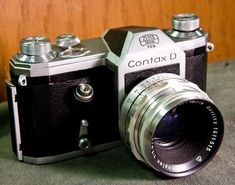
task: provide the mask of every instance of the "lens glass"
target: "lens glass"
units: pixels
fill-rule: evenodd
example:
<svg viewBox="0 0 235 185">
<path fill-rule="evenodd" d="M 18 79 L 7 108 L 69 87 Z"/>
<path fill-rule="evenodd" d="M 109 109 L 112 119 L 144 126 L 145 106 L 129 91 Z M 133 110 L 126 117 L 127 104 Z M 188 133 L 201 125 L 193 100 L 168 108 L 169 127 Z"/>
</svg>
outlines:
<svg viewBox="0 0 235 185">
<path fill-rule="evenodd" d="M 218 110 L 214 105 L 209 102 L 200 100 L 193 100 L 184 102 L 173 108 L 165 114 L 157 125 L 154 135 L 152 139 L 152 153 L 154 160 L 155 158 L 156 165 L 160 165 L 161 167 L 168 166 L 171 170 L 175 169 L 176 171 L 185 170 L 185 171 L 194 168 L 198 166 L 208 159 L 214 152 L 218 147 L 221 141 L 223 133 L 222 122 L 222 118 Z M 180 167 L 176 165 L 180 165 Z"/>
<path fill-rule="evenodd" d="M 178 108 L 174 108 L 167 113 L 161 120 L 155 132 L 155 142 L 158 146 L 163 148 L 166 147 L 169 149 L 171 147 L 175 147 L 176 145 L 184 140 L 186 136 L 184 135 L 187 133 L 186 130 L 186 125 L 184 121 L 182 121 L 182 107 L 176 107 Z"/>
</svg>

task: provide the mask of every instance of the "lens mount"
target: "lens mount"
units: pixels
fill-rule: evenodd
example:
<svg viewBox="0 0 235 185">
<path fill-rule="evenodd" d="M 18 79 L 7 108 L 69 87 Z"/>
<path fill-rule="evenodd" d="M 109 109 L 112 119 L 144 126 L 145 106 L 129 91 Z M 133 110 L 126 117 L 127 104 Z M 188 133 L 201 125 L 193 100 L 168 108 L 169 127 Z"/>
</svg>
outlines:
<svg viewBox="0 0 235 185">
<path fill-rule="evenodd" d="M 144 162 L 156 170 L 168 176 L 179 177 L 189 175 L 197 171 L 213 158 L 221 143 L 223 135 L 223 120 L 221 114 L 208 96 L 194 84 L 174 74 L 168 74 L 166 73 L 153 76 L 143 81 L 132 89 L 122 105 L 119 126 L 120 132 L 123 139 L 134 154 L 136 158 Z"/>
</svg>

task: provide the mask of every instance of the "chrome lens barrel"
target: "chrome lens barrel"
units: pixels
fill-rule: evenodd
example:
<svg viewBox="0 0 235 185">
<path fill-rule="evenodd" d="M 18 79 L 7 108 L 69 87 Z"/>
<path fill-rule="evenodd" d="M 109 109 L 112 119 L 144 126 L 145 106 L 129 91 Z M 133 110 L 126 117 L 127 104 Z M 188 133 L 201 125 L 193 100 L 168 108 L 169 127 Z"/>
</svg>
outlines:
<svg viewBox="0 0 235 185">
<path fill-rule="evenodd" d="M 222 140 L 223 134 L 223 120 L 219 111 L 208 96 L 196 85 L 174 74 L 166 74 L 161 74 L 155 75 L 143 81 L 132 89 L 122 105 L 119 123 L 120 132 L 123 139 L 134 154 L 136 158 L 144 162 L 156 170 L 166 175 L 174 177 L 179 177 L 189 175 L 197 171 L 209 161 L 214 155 L 218 149 Z"/>
</svg>

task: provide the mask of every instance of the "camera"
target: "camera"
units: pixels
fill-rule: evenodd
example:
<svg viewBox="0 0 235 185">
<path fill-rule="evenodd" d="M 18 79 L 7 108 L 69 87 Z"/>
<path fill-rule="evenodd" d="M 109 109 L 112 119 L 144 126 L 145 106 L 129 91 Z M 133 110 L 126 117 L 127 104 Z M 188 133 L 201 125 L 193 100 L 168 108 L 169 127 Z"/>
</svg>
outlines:
<svg viewBox="0 0 235 185">
<path fill-rule="evenodd" d="M 211 160 L 219 148 L 223 137 L 223 119 L 219 110 L 205 92 L 206 84 L 207 53 L 213 49 L 213 44 L 208 42 L 208 34 L 199 27 L 199 17 L 193 14 L 179 14 L 172 17 L 172 29 L 160 29 L 152 27 L 144 27 L 132 26 L 110 29 L 101 37 L 82 41 L 74 35 L 67 34 L 61 35 L 56 38 L 55 44 L 51 44 L 47 37 L 37 36 L 28 37 L 21 40 L 20 45 L 20 52 L 12 56 L 10 63 L 10 72 L 11 80 L 6 82 L 10 116 L 10 121 L 13 150 L 19 160 L 29 163 L 40 164 L 58 161 L 119 146 L 124 142 L 129 148 L 136 158 L 162 174 L 173 177 L 180 177 L 192 174 L 197 171 Z"/>
</svg>

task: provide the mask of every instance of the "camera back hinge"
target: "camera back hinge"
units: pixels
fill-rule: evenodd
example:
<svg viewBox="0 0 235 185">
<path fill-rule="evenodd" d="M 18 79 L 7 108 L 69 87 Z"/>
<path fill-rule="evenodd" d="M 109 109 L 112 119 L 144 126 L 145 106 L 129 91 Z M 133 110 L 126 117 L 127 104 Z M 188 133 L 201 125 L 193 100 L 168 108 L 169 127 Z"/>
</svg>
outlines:
<svg viewBox="0 0 235 185">
<path fill-rule="evenodd" d="M 6 81 L 7 93 L 8 93 L 9 109 L 10 114 L 12 114 L 12 120 L 9 120 L 13 123 L 11 123 L 12 131 L 14 133 L 12 133 L 15 137 L 15 141 L 11 141 L 14 142 L 15 142 L 15 152 L 18 159 L 19 160 L 23 160 L 23 156 L 21 148 L 21 138 L 20 127 L 19 118 L 18 107 L 17 96 L 17 92 L 16 88 L 10 81 Z M 12 138 L 13 140 L 13 137 Z"/>
</svg>

